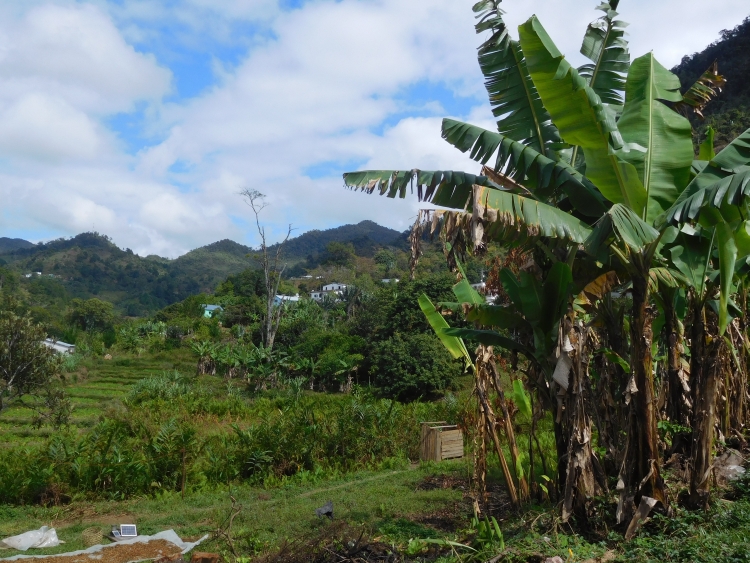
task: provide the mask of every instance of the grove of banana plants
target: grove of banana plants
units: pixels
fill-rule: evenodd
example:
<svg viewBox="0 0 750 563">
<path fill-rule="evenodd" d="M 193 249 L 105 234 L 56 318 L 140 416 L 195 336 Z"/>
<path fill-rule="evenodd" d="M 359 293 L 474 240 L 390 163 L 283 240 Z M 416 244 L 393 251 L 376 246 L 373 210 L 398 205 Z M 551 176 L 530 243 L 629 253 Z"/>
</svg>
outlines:
<svg viewBox="0 0 750 563">
<path fill-rule="evenodd" d="M 649 52 L 631 60 L 624 24 L 617 16 L 618 0 L 601 3 L 602 15 L 588 26 L 580 52 L 591 62 L 575 69 L 558 49 L 536 15 L 512 31 L 505 24 L 499 0 L 482 0 L 473 7 L 482 41 L 477 53 L 498 130 L 491 131 L 452 119 L 443 119 L 442 138 L 478 163 L 475 171 L 380 170 L 345 173 L 347 187 L 394 198 L 415 192 L 419 200 L 437 207 L 420 211 L 412 236 L 414 259 L 426 234 L 440 237 L 457 278 L 454 303 L 432 303 L 424 296 L 419 303 L 445 347 L 473 373 L 477 410 L 474 458 L 476 498 L 481 501 L 489 459 L 498 457 L 512 503 L 520 507 L 545 490 L 560 500 L 561 520 L 586 525 L 599 495 L 617 494 L 616 518 L 629 537 L 651 509 L 669 515 L 675 501 L 696 509 L 708 507 L 717 444 L 744 444 L 749 413 L 747 363 L 750 348 L 745 323 L 750 252 L 750 129 L 716 153 L 711 130 L 700 146 L 694 146 L 691 122 L 720 93 L 725 82 L 715 64 L 694 84 L 683 84 Z M 462 274 L 461 256 L 482 254 L 490 243 L 505 248 L 505 262 L 488 281 L 499 293 L 492 304 L 474 290 Z M 532 457 L 545 455 L 534 441 L 534 422 L 547 416 L 553 420 L 558 473 L 546 482 L 521 468 L 519 448 Z M 531 413 L 529 445 L 516 440 L 505 395 L 515 397 L 514 408 Z M 666 476 L 666 460 L 683 459 L 683 485 Z M 504 389 L 497 357 L 508 358 L 515 389 Z M 472 328 L 450 328 L 451 315 L 463 318 Z M 670 428 L 674 437 L 668 446 L 657 428 Z M 508 445 L 508 460 L 500 440 Z"/>
</svg>

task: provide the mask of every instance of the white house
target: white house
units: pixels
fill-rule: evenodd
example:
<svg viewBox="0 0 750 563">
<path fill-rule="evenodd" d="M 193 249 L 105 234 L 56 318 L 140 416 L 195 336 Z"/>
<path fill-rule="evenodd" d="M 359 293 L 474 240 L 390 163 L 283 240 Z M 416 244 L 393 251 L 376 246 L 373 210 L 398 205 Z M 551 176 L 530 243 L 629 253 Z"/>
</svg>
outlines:
<svg viewBox="0 0 750 563">
<path fill-rule="evenodd" d="M 298 293 L 293 296 L 281 295 L 276 295 L 274 299 L 274 305 L 281 305 L 282 303 L 297 302 L 301 299 Z"/>
<path fill-rule="evenodd" d="M 381 279 L 381 283 L 387 284 L 392 283 L 399 283 L 400 281 L 400 279 L 396 278 L 383 278 L 385 279 Z"/>
<path fill-rule="evenodd" d="M 72 354 L 75 352 L 75 345 L 59 341 L 47 337 L 43 343 L 48 347 L 52 349 L 61 354 L 67 353 Z"/>
<path fill-rule="evenodd" d="M 346 289 L 347 285 L 345 284 L 337 283 L 333 283 L 327 284 L 322 287 L 322 291 L 324 292 L 341 291 Z"/>
</svg>

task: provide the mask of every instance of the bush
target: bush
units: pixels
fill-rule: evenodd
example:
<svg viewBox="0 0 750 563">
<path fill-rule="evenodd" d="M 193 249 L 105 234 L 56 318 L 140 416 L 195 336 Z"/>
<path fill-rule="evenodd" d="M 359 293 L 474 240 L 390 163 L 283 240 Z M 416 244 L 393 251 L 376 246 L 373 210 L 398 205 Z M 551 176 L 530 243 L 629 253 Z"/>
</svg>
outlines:
<svg viewBox="0 0 750 563">
<path fill-rule="evenodd" d="M 372 357 L 373 382 L 379 387 L 383 395 L 404 401 L 417 399 L 448 388 L 454 377 L 460 374 L 460 367 L 450 356 L 436 337 L 429 334 L 404 334 L 396 333 L 394 336 L 375 345 Z"/>
</svg>

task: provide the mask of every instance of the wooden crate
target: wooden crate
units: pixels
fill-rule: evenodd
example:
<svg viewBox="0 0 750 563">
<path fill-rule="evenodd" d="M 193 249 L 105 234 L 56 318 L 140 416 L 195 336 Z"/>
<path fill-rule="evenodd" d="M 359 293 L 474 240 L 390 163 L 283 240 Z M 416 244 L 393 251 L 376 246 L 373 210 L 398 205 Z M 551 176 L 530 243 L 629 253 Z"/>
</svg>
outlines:
<svg viewBox="0 0 750 563">
<path fill-rule="evenodd" d="M 438 421 L 436 422 L 423 422 L 421 425 L 421 436 L 420 459 L 424 460 L 441 461 L 447 459 L 462 458 L 464 453 L 463 435 L 461 430 L 455 425 L 449 425 L 444 421 Z"/>
</svg>

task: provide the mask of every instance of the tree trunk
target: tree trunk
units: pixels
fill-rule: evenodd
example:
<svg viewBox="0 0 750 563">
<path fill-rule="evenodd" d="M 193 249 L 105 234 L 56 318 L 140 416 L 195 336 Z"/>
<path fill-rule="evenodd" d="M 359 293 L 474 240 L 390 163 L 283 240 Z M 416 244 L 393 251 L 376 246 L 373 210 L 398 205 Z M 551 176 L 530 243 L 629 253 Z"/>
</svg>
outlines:
<svg viewBox="0 0 750 563">
<path fill-rule="evenodd" d="M 690 392 L 687 383 L 687 378 L 682 365 L 682 338 L 679 328 L 677 314 L 675 309 L 673 295 L 669 295 L 664 299 L 665 311 L 665 331 L 667 338 L 667 374 L 668 392 L 666 403 L 666 414 L 670 421 L 685 426 L 689 426 L 689 408 L 686 394 Z"/>
<path fill-rule="evenodd" d="M 571 515 L 575 515 L 580 524 L 585 526 L 590 515 L 592 499 L 606 489 L 606 481 L 592 448 L 591 419 L 585 408 L 585 394 L 589 387 L 586 383 L 588 376 L 588 354 L 587 343 L 588 327 L 581 326 L 574 330 L 571 324 L 566 318 L 565 324 L 573 349 L 571 353 L 572 367 L 569 379 L 570 383 L 565 403 L 570 411 L 569 417 L 567 463 L 562 512 L 562 521 L 567 522 Z"/>
<path fill-rule="evenodd" d="M 662 509 L 668 510 L 669 506 L 665 483 L 660 474 L 660 458 L 654 397 L 654 384 L 652 350 L 652 317 L 649 305 L 648 282 L 648 268 L 641 275 L 633 275 L 633 307 L 631 319 L 631 340 L 632 344 L 631 367 L 631 378 L 626 389 L 626 401 L 630 405 L 627 452 L 623 462 L 624 494 L 631 495 L 637 506 L 642 496 L 650 497 L 661 503 Z"/>
<path fill-rule="evenodd" d="M 691 333 L 691 374 L 693 382 L 693 407 L 692 465 L 689 504 L 697 508 L 708 508 L 710 482 L 709 478 L 713 446 L 716 408 L 717 367 L 714 361 L 721 339 L 715 337 L 708 347 L 705 317 L 705 308 L 702 300 L 694 300 Z"/>
</svg>

